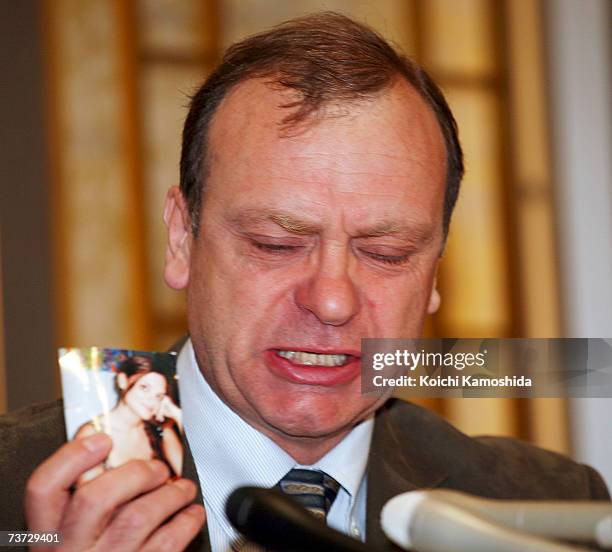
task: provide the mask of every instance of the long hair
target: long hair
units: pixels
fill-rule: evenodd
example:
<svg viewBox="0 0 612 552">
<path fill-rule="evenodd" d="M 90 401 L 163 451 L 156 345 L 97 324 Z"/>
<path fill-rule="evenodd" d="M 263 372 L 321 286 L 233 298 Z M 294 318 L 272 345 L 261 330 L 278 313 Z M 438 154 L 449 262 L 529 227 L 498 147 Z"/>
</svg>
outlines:
<svg viewBox="0 0 612 552">
<path fill-rule="evenodd" d="M 174 402 L 178 404 L 177 389 L 176 380 L 173 369 L 162 356 L 153 354 L 154 355 L 133 355 L 122 361 L 117 368 L 117 376 L 115 379 L 115 388 L 121 401 L 142 376 L 151 373 L 157 373 L 163 376 L 167 384 L 166 393 Z M 121 389 L 118 384 L 118 378 L 119 374 L 125 374 L 128 384 L 125 389 Z"/>
</svg>

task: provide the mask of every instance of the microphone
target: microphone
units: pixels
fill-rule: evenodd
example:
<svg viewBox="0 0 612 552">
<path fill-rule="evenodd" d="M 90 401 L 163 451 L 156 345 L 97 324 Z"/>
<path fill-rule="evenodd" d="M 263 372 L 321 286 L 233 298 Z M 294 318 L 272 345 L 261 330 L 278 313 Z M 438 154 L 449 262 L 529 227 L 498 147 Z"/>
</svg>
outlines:
<svg viewBox="0 0 612 552">
<path fill-rule="evenodd" d="M 369 548 L 362 543 L 330 528 L 288 497 L 278 490 L 255 487 L 240 487 L 231 494 L 226 503 L 226 514 L 234 527 L 252 541 L 270 550 L 295 552 L 324 550 L 332 552 L 368 552 Z"/>
<path fill-rule="evenodd" d="M 612 549 L 612 503 L 607 501 L 534 501 L 497 500 L 483 498 L 456 491 L 437 489 L 426 492 L 429 496 L 460 507 L 495 523 L 530 534 L 579 542 L 596 542 L 600 548 Z"/>
<path fill-rule="evenodd" d="M 417 550 L 421 552 L 489 552 L 515 552 L 519 550 L 526 552 L 575 552 L 583 549 L 561 543 L 557 543 L 531 535 L 526 535 L 488 521 L 453 504 L 431 497 L 428 492 L 407 492 L 393 498 L 386 503 L 381 512 L 381 522 L 383 530 L 389 539 L 405 550 Z"/>
</svg>

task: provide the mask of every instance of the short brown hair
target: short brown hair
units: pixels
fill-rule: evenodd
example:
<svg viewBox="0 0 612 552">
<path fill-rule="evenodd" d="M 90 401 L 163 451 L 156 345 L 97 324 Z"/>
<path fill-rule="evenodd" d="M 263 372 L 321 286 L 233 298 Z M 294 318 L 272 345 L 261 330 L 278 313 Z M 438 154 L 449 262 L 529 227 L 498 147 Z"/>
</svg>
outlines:
<svg viewBox="0 0 612 552">
<path fill-rule="evenodd" d="M 414 87 L 434 112 L 443 134 L 447 155 L 447 167 L 443 222 L 443 230 L 446 237 L 463 173 L 463 157 L 454 118 L 440 89 L 423 69 L 406 57 L 400 54 L 372 29 L 338 13 L 322 12 L 292 20 L 235 44 L 227 50 L 220 64 L 193 96 L 184 126 L 180 170 L 180 188 L 188 204 L 194 235 L 198 233 L 203 195 L 207 173 L 207 135 L 213 115 L 223 99 L 236 84 L 254 78 L 271 78 L 271 84 L 296 91 L 298 100 L 282 106 L 295 108 L 282 122 L 286 125 L 296 125 L 328 103 L 365 99 L 391 86 L 398 77 L 403 78 Z"/>
</svg>

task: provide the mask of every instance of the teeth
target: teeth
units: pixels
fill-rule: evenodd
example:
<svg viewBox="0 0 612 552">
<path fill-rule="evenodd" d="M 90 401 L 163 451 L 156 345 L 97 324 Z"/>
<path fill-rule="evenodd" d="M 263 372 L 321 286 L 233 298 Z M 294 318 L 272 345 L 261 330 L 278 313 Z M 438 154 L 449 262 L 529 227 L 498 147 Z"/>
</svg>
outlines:
<svg viewBox="0 0 612 552">
<path fill-rule="evenodd" d="M 314 365 L 330 367 L 336 366 L 340 366 L 346 363 L 349 357 L 348 355 L 341 354 L 337 355 L 321 354 L 310 353 L 299 351 L 282 351 L 278 351 L 279 356 L 290 360 L 296 364 L 307 365 Z"/>
</svg>

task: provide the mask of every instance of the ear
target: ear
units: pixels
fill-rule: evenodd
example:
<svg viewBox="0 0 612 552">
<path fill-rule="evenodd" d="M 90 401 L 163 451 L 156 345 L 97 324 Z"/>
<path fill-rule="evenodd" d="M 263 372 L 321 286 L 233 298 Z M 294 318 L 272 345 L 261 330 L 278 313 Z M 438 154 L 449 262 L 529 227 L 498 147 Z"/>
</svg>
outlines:
<svg viewBox="0 0 612 552">
<path fill-rule="evenodd" d="M 123 392 L 127 388 L 128 382 L 128 380 L 126 374 L 121 372 L 122 373 L 117 374 L 117 385 Z"/>
<path fill-rule="evenodd" d="M 438 311 L 441 303 L 441 298 L 440 294 L 437 289 L 437 266 L 436 268 L 436 274 L 434 275 L 434 279 L 429 300 L 427 311 L 428 314 L 433 314 Z"/>
<path fill-rule="evenodd" d="M 168 240 L 165 259 L 164 278 L 168 286 L 177 290 L 184 289 L 188 284 L 189 280 L 190 258 L 192 242 L 191 221 L 186 202 L 178 186 L 174 186 L 169 189 L 166 197 L 163 215 L 163 219 L 168 233 Z"/>
</svg>

